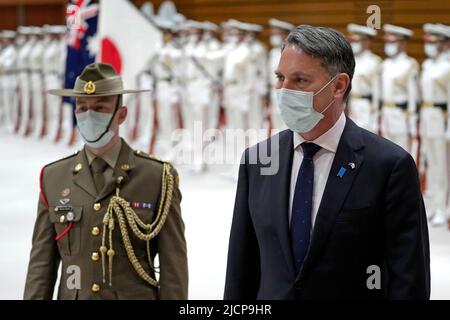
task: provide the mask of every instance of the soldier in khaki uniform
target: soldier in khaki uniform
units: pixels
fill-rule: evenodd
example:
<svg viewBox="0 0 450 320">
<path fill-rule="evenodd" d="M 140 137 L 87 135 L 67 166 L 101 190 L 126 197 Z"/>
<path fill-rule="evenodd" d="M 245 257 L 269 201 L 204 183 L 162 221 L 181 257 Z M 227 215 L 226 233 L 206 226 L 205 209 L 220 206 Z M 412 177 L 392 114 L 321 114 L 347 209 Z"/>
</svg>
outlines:
<svg viewBox="0 0 450 320">
<path fill-rule="evenodd" d="M 58 299 L 187 299 L 188 277 L 184 224 L 180 212 L 181 194 L 178 187 L 178 176 L 175 170 L 169 163 L 157 160 L 139 151 L 134 151 L 118 135 L 120 125 L 126 120 L 127 108 L 119 106 L 122 101 L 122 94 L 139 92 L 135 90 L 123 90 L 122 81 L 109 64 L 89 64 L 77 79 L 73 90 L 49 90 L 51 94 L 77 97 L 76 113 L 79 131 L 86 144 L 82 150 L 73 155 L 45 166 L 41 174 L 41 190 L 24 295 L 24 299 L 51 299 L 60 261 L 62 265 Z M 155 265 L 157 255 L 160 267 Z"/>
</svg>

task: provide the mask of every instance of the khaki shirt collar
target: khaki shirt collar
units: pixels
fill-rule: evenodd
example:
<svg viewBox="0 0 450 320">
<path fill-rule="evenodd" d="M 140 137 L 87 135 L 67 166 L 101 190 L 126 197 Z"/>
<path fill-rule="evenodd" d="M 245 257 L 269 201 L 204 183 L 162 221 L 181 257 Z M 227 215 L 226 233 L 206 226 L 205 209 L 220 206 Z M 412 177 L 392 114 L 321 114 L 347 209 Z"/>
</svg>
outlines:
<svg viewBox="0 0 450 320">
<path fill-rule="evenodd" d="M 112 146 L 113 147 L 101 156 L 101 157 L 111 168 L 115 168 L 116 167 L 120 152 L 122 145 L 122 141 L 120 138 L 117 143 Z M 86 152 L 86 154 L 89 165 L 91 165 L 93 161 L 97 156 L 92 153 L 88 148 L 85 148 Z"/>
</svg>

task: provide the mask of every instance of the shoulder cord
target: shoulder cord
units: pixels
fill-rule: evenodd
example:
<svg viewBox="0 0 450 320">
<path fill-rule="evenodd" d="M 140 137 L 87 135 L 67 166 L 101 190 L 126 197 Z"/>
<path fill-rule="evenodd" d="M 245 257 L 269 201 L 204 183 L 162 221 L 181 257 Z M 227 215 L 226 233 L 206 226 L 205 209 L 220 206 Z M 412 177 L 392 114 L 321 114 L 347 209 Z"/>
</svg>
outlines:
<svg viewBox="0 0 450 320">
<path fill-rule="evenodd" d="M 160 232 L 165 222 L 170 210 L 174 186 L 174 178 L 171 172 L 171 165 L 165 162 L 163 166 L 161 196 L 156 219 L 150 224 L 145 224 L 130 206 L 128 202 L 119 196 L 120 188 L 116 188 L 116 195 L 111 198 L 107 211 L 103 219 L 103 224 L 102 245 L 100 248 L 102 263 L 103 281 L 105 284 L 106 265 L 105 258 L 108 254 L 109 272 L 109 285 L 112 286 L 112 274 L 113 258 L 115 254 L 113 247 L 112 234 L 114 230 L 115 223 L 114 216 L 117 218 L 123 242 L 128 258 L 138 275 L 149 284 L 158 288 L 159 283 L 145 271 L 135 254 L 128 232 L 127 223 L 134 235 L 147 242 L 147 255 L 150 266 L 152 269 L 152 261 L 150 249 L 150 240 L 154 239 Z M 106 246 L 106 235 L 109 231 L 109 250 Z"/>
</svg>

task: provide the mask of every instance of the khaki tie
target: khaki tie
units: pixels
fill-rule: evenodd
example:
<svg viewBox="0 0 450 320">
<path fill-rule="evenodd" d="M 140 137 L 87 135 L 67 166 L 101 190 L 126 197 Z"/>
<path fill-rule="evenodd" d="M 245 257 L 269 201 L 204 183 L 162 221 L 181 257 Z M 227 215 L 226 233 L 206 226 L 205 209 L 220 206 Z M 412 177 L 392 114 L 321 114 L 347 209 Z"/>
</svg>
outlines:
<svg viewBox="0 0 450 320">
<path fill-rule="evenodd" d="M 96 187 L 98 193 L 100 193 L 102 190 L 104 186 L 105 182 L 104 172 L 108 166 L 107 162 L 104 159 L 97 157 L 92 161 L 91 168 L 93 175 L 94 183 Z"/>
</svg>

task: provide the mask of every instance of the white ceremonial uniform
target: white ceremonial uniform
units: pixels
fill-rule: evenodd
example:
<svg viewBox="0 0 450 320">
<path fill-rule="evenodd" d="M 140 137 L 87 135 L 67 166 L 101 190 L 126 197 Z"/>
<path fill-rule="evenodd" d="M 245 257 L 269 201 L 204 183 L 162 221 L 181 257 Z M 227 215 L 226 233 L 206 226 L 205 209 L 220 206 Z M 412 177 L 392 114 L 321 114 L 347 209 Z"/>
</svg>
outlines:
<svg viewBox="0 0 450 320">
<path fill-rule="evenodd" d="M 29 62 L 29 58 L 32 50 L 37 40 L 36 36 L 30 36 L 24 45 L 19 49 L 17 62 L 18 70 L 19 94 L 19 108 L 20 122 L 17 129 L 19 134 L 30 134 L 29 130 L 28 125 L 31 118 L 32 101 L 31 94 L 31 72 Z"/>
<path fill-rule="evenodd" d="M 264 102 L 267 95 L 269 86 L 267 82 L 268 77 L 267 72 L 268 74 L 268 54 L 267 49 L 258 39 L 250 39 L 249 45 L 251 52 L 251 62 L 250 66 L 251 70 L 251 76 L 253 87 L 251 92 L 251 96 L 248 120 L 249 122 L 249 127 L 255 129 L 263 129 L 267 127 L 266 118 L 267 120 L 267 110 Z"/>
<path fill-rule="evenodd" d="M 58 38 L 52 38 L 48 44 L 43 57 L 43 67 L 45 91 L 63 86 L 63 71 L 61 68 L 61 54 L 62 56 L 60 41 Z M 46 105 L 46 139 L 53 142 L 57 141 L 58 130 L 60 126 L 60 116 L 62 116 L 62 98 L 55 95 L 51 95 L 47 93 L 45 96 Z"/>
<path fill-rule="evenodd" d="M 204 89 L 208 91 L 208 97 L 207 114 L 205 128 L 209 129 L 212 128 L 214 129 L 219 127 L 220 107 L 220 92 L 221 78 L 220 78 L 224 60 L 223 52 L 222 50 L 220 41 L 215 38 L 203 39 L 204 48 L 205 50 L 202 55 L 202 59 L 204 63 L 205 68 L 210 76 L 207 87 Z"/>
<path fill-rule="evenodd" d="M 2 50 L 0 56 L 1 71 L 2 75 L 0 80 L 3 93 L 1 98 L 3 99 L 4 125 L 8 132 L 13 132 L 17 121 L 18 112 L 17 109 L 17 77 L 16 73 L 17 53 L 14 43 L 11 43 Z"/>
<path fill-rule="evenodd" d="M 2 80 L 4 72 L 2 61 L 0 59 L 0 130 L 4 128 L 5 126 L 5 114 L 4 97 L 3 99 L 4 93 L 3 82 Z M 2 54 L 2 53 L 6 46 L 3 42 L 3 33 L 4 32 L 0 31 L 0 58 Z"/>
<path fill-rule="evenodd" d="M 138 75 L 137 80 L 137 85 L 139 89 L 146 90 L 152 90 L 152 92 L 145 92 L 141 93 L 136 96 L 136 108 L 135 108 L 137 120 L 136 132 L 133 132 L 134 140 L 133 147 L 136 149 L 145 150 L 146 152 L 153 153 L 151 149 L 154 137 L 154 132 L 155 128 L 154 124 L 155 116 L 153 99 L 154 99 L 153 91 L 154 85 L 154 79 L 149 67 Z"/>
<path fill-rule="evenodd" d="M 155 94 L 157 106 L 156 107 L 158 126 L 158 131 L 156 141 L 155 153 L 159 154 L 163 158 L 169 159 L 173 143 L 172 139 L 172 134 L 179 126 L 179 116 L 177 112 L 176 105 L 180 103 L 179 90 L 176 77 L 177 69 L 177 65 L 181 59 L 181 54 L 180 49 L 176 47 L 172 40 L 163 45 L 161 49 L 155 57 L 151 67 L 156 83 L 156 90 Z"/>
<path fill-rule="evenodd" d="M 373 53 L 369 50 L 365 50 L 355 55 L 355 62 L 356 62 L 354 75 L 352 81 L 352 88 L 349 103 L 349 117 L 359 126 L 376 133 L 378 129 L 378 109 L 380 98 L 380 90 L 381 82 L 380 78 L 381 58 Z"/>
<path fill-rule="evenodd" d="M 189 113 L 188 123 L 186 123 L 186 129 L 190 131 L 191 139 L 185 144 L 191 149 L 193 156 L 193 165 L 192 169 L 197 173 L 205 169 L 203 158 L 203 151 L 206 141 L 204 141 L 203 136 L 206 130 L 214 128 L 218 125 L 219 107 L 218 82 L 220 78 L 220 62 L 222 57 L 219 51 L 219 43 L 214 39 L 206 39 L 197 43 L 195 47 L 188 47 L 186 51 L 186 56 L 187 61 L 184 65 L 187 73 L 186 78 L 186 87 L 185 105 L 183 106 Z"/>
<path fill-rule="evenodd" d="M 44 121 L 45 113 L 45 101 L 44 84 L 43 61 L 44 54 L 49 42 L 49 38 L 38 38 L 35 43 L 29 55 L 29 63 L 31 86 L 31 94 L 32 118 L 30 132 L 35 138 L 42 137 L 45 133 L 45 125 Z"/>
<path fill-rule="evenodd" d="M 412 149 L 408 140 L 409 134 L 415 139 L 416 131 L 415 123 L 418 98 L 418 65 L 416 60 L 410 57 L 406 53 L 402 52 L 395 56 L 384 60 L 382 64 L 381 78 L 382 86 L 381 132 L 383 136 L 404 148 L 414 156 L 416 151 Z"/>
<path fill-rule="evenodd" d="M 426 178 L 426 189 L 425 196 L 427 207 L 427 212 L 430 218 L 433 217 L 434 222 L 445 221 L 448 185 L 447 150 L 446 131 L 447 129 L 447 137 L 450 138 L 450 129 L 448 126 L 448 107 L 450 104 L 450 62 L 446 57 L 444 53 L 441 54 L 435 58 L 429 58 L 425 60 L 422 66 L 422 72 L 420 80 L 422 96 L 422 107 L 420 111 L 420 133 L 422 140 L 422 149 L 425 160 L 427 163 Z"/>
<path fill-rule="evenodd" d="M 270 96 L 270 113 L 272 125 L 272 129 L 279 131 L 287 129 L 287 127 L 280 115 L 277 104 L 276 91 L 277 78 L 274 72 L 277 70 L 281 55 L 281 47 L 274 47 L 270 50 L 269 57 L 269 65 L 270 69 L 268 72 L 268 77 L 270 80 L 271 87 Z"/>
<path fill-rule="evenodd" d="M 232 129 L 243 129 L 244 131 L 248 129 L 248 115 L 252 97 L 251 93 L 252 87 L 252 75 L 250 67 L 251 65 L 251 51 L 248 43 L 243 42 L 239 42 L 228 54 L 225 58 L 223 75 L 224 79 L 224 106 L 226 114 L 226 118 L 227 128 Z"/>
</svg>

